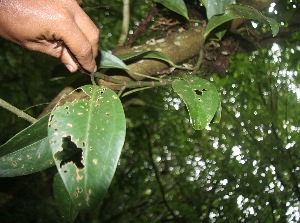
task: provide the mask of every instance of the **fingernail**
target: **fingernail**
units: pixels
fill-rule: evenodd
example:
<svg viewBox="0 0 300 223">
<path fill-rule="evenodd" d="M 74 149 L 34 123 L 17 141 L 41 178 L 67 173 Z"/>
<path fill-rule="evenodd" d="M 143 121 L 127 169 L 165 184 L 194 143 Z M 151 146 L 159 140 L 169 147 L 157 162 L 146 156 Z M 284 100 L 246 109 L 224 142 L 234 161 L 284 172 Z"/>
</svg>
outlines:
<svg viewBox="0 0 300 223">
<path fill-rule="evenodd" d="M 97 70 L 97 65 L 96 65 L 93 72 L 94 74 Z"/>
<path fill-rule="evenodd" d="M 76 71 L 76 67 L 75 69 L 71 64 L 65 64 L 66 68 L 72 73 Z"/>
</svg>

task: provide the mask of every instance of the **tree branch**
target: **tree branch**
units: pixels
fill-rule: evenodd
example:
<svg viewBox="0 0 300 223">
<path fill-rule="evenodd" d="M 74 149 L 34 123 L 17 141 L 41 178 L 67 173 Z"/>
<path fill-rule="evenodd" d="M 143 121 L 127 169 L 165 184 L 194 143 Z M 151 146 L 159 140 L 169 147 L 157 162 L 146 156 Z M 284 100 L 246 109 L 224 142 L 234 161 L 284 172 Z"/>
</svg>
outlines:
<svg viewBox="0 0 300 223">
<path fill-rule="evenodd" d="M 19 117 L 32 123 L 36 122 L 37 120 L 24 112 L 21 110 L 15 107 L 2 99 L 0 99 L 0 106 L 13 113 Z"/>
<path fill-rule="evenodd" d="M 184 62 L 198 55 L 201 45 L 204 40 L 203 35 L 205 27 L 199 26 L 183 32 L 179 32 L 161 39 L 152 39 L 146 42 L 147 43 L 142 45 L 129 48 L 123 48 L 119 49 L 116 53 L 117 55 L 131 53 L 141 51 L 159 51 L 169 57 L 174 64 L 179 64 Z M 146 74 L 151 76 L 155 76 L 158 72 L 163 70 L 169 68 L 169 64 L 165 62 L 159 60 L 149 59 L 145 59 L 132 63 L 128 65 L 130 71 L 125 71 L 117 72 L 121 75 L 129 76 L 136 80 L 144 79 L 136 75 L 135 73 Z"/>
<path fill-rule="evenodd" d="M 122 29 L 120 37 L 118 42 L 118 46 L 122 46 L 125 45 L 126 42 L 129 29 L 130 17 L 130 0 L 123 0 L 123 16 Z"/>
</svg>

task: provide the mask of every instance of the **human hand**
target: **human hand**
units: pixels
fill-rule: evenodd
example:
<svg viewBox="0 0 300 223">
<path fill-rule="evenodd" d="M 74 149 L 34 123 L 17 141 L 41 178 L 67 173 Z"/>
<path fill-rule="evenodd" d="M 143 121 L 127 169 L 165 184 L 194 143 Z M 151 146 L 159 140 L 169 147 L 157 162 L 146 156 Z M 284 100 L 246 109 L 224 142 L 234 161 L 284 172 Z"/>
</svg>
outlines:
<svg viewBox="0 0 300 223">
<path fill-rule="evenodd" d="M 71 72 L 74 72 L 78 69 L 84 70 L 90 73 L 94 72 L 96 69 L 95 57 L 97 56 L 98 50 L 99 30 L 91 20 L 80 7 L 75 0 L 0 0 L 0 36 L 18 44 L 30 50 L 42 52 L 60 59 Z"/>
</svg>

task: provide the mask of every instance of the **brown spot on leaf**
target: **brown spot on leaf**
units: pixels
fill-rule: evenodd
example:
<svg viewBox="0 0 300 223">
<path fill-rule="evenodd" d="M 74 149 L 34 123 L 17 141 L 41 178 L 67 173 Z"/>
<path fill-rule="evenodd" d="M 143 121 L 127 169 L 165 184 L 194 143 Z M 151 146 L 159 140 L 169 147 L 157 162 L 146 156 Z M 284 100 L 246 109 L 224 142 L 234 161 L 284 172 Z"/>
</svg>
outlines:
<svg viewBox="0 0 300 223">
<path fill-rule="evenodd" d="M 81 180 L 82 180 L 83 176 L 80 176 L 80 169 L 76 168 L 76 180 L 77 182 Z"/>
</svg>

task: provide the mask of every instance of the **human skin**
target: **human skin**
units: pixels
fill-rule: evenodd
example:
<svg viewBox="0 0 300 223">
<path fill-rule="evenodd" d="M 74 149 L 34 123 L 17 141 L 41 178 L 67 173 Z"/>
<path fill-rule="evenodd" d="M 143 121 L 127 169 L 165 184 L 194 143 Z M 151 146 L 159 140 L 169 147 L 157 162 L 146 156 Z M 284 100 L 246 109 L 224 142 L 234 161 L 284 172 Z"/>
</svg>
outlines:
<svg viewBox="0 0 300 223">
<path fill-rule="evenodd" d="M 98 52 L 99 30 L 89 17 L 88 17 L 75 0 L 0 0 L 0 36 L 6 39 L 16 43 L 30 50 L 37 51 L 47 54 L 60 59 L 72 73 L 79 69 L 91 73 L 95 71 L 96 67 L 95 59 Z"/>
</svg>

